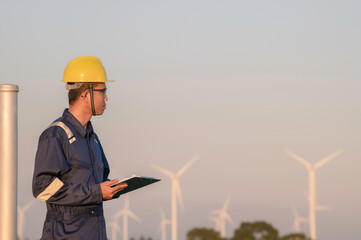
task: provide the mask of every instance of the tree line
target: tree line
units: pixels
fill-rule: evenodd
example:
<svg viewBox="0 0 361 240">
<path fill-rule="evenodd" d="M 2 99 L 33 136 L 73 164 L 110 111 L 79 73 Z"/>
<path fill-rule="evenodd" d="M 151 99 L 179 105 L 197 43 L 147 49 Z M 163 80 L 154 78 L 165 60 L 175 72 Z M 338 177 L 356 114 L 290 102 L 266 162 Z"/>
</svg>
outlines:
<svg viewBox="0 0 361 240">
<path fill-rule="evenodd" d="M 254 222 L 244 222 L 240 224 L 239 228 L 235 229 L 234 232 L 233 237 L 229 238 L 224 238 L 220 237 L 220 233 L 211 228 L 194 228 L 187 232 L 187 240 L 311 240 L 303 233 L 290 233 L 280 237 L 278 230 L 274 228 L 271 224 L 264 221 L 256 221 Z"/>
<path fill-rule="evenodd" d="M 211 228 L 196 227 L 188 231 L 186 238 L 188 240 L 312 240 L 303 233 L 291 233 L 281 236 L 279 235 L 279 231 L 270 224 L 264 221 L 256 221 L 254 222 L 242 222 L 238 228 L 234 230 L 234 235 L 230 238 L 222 238 L 219 232 Z M 150 237 L 146 238 L 142 236 L 138 240 L 154 240 Z M 129 240 L 136 240 L 134 237 Z"/>
</svg>

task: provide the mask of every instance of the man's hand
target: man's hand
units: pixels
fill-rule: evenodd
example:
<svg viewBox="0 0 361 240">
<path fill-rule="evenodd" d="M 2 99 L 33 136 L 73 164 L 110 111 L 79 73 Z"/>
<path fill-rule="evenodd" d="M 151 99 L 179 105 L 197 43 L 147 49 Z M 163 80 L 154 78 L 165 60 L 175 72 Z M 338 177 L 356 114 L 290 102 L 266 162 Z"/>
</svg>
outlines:
<svg viewBox="0 0 361 240">
<path fill-rule="evenodd" d="M 111 187 L 111 185 L 113 185 L 117 183 L 118 181 L 118 179 L 112 179 L 114 180 L 102 182 L 100 185 L 102 193 L 102 196 L 104 200 L 109 200 L 113 198 L 114 194 L 124 189 L 128 186 L 126 183 L 118 184 L 117 186 Z"/>
</svg>

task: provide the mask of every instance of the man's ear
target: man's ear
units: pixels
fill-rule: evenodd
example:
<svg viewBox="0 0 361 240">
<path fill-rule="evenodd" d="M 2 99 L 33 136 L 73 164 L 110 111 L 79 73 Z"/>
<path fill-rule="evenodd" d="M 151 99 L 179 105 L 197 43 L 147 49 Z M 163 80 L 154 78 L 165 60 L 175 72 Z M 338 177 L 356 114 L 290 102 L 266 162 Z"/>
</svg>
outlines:
<svg viewBox="0 0 361 240">
<path fill-rule="evenodd" d="M 88 103 L 88 101 L 87 94 L 88 96 L 88 91 L 85 91 L 84 96 L 86 103 Z"/>
</svg>

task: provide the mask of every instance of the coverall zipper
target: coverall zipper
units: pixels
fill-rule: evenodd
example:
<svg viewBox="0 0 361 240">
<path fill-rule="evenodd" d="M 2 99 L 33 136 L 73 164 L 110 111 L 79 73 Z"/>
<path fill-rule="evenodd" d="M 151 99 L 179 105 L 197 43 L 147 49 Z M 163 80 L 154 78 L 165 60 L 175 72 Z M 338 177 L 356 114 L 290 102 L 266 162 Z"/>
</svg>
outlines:
<svg viewBox="0 0 361 240">
<path fill-rule="evenodd" d="M 95 179 L 95 183 L 98 183 L 95 173 L 94 167 L 93 156 L 90 146 L 90 134 L 87 130 L 87 143 L 88 147 L 91 160 L 92 171 L 94 179 Z"/>
</svg>

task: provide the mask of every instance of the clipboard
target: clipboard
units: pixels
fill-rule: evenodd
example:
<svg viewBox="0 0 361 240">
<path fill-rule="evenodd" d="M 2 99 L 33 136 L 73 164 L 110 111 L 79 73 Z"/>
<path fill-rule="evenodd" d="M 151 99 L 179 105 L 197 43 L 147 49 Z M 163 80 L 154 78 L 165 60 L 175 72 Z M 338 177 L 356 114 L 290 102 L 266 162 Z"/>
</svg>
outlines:
<svg viewBox="0 0 361 240">
<path fill-rule="evenodd" d="M 158 179 L 149 177 L 139 176 L 133 175 L 132 177 L 120 180 L 120 181 L 113 185 L 110 186 L 113 187 L 119 184 L 123 183 L 127 183 L 128 185 L 126 188 L 116 193 L 113 197 L 114 198 L 112 199 L 117 198 L 121 195 L 135 190 L 146 186 L 152 184 L 161 180 L 162 179 Z"/>
</svg>

